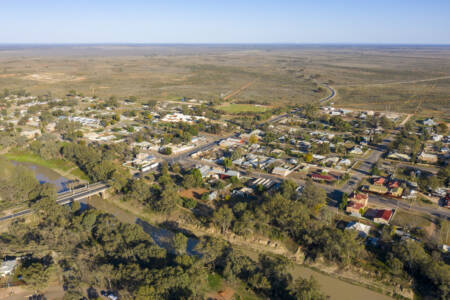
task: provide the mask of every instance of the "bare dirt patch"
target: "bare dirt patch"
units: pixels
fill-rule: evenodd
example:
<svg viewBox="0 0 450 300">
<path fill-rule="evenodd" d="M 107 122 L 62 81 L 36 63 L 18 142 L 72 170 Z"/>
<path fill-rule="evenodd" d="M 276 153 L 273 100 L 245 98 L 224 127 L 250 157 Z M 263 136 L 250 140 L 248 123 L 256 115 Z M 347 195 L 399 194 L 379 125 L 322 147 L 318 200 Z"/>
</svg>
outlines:
<svg viewBox="0 0 450 300">
<path fill-rule="evenodd" d="M 179 193 L 180 196 L 186 198 L 195 198 L 200 199 L 202 194 L 206 192 L 207 192 L 207 190 L 203 188 L 193 188 L 185 190 L 184 190 Z"/>
<path fill-rule="evenodd" d="M 69 82 L 81 81 L 86 79 L 85 77 L 79 76 L 68 75 L 63 73 L 33 73 L 35 74 L 30 74 L 23 77 L 23 79 L 30 80 L 47 83 Z"/>
<path fill-rule="evenodd" d="M 17 74 L 0 74 L 0 78 L 8 78 L 17 76 Z"/>
<path fill-rule="evenodd" d="M 9 300 L 18 300 L 27 299 L 35 293 L 26 287 L 11 287 L 9 288 L 0 289 L 0 299 Z M 62 299 L 64 295 L 64 291 L 61 285 L 57 283 L 50 284 L 50 286 L 43 290 L 42 294 L 45 295 L 46 299 L 51 300 L 55 300 Z"/>
<path fill-rule="evenodd" d="M 225 300 L 229 300 L 233 299 L 235 292 L 231 287 L 227 287 L 215 293 L 211 293 L 207 295 L 208 297 L 208 299 Z"/>
</svg>

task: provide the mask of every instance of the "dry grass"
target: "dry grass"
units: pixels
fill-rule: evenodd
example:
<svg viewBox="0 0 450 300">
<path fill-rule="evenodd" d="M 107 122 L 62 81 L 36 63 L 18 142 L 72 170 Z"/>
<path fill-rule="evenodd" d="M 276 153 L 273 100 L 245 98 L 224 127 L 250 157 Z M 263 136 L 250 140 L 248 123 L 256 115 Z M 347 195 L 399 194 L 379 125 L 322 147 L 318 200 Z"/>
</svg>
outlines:
<svg viewBox="0 0 450 300">
<path fill-rule="evenodd" d="M 219 101 L 234 91 L 241 91 L 231 99 L 235 102 L 253 101 L 271 105 L 300 104 L 318 100 L 327 95 L 327 90 L 317 90 L 317 83 L 328 81 L 338 89 L 338 104 L 351 107 L 412 112 L 420 105 L 422 114 L 435 114 L 446 118 L 449 114 L 450 68 L 450 47 L 440 47 L 362 46 L 358 47 L 318 46 L 158 46 L 123 46 L 79 46 L 28 48 L 18 49 L 10 48 L 0 49 L 0 87 L 13 89 L 22 88 L 36 94 L 51 93 L 61 96 L 74 89 L 86 95 L 95 94 L 102 97 L 135 95 L 144 100 L 161 100 L 188 97 Z"/>
</svg>

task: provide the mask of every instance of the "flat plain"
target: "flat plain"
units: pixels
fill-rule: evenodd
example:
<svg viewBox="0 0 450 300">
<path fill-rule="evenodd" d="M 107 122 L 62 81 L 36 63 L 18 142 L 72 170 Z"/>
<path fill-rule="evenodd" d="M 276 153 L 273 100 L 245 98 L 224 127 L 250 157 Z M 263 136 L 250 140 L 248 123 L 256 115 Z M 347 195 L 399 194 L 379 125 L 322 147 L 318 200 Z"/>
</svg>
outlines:
<svg viewBox="0 0 450 300">
<path fill-rule="evenodd" d="M 66 45 L 24 46 L 2 45 L 0 49 L 0 89 L 23 89 L 37 95 L 49 93 L 63 97 L 70 89 L 86 95 L 129 97 L 134 96 L 141 100 L 172 100 L 184 97 L 213 101 L 223 104 L 227 102 L 240 103 L 256 103 L 277 106 L 288 104 L 303 104 L 316 101 L 327 95 L 328 91 L 320 85 L 326 82 L 336 89 L 335 105 L 350 108 L 405 112 L 436 116 L 448 120 L 450 113 L 450 46 L 366 46 L 270 45 Z"/>
</svg>

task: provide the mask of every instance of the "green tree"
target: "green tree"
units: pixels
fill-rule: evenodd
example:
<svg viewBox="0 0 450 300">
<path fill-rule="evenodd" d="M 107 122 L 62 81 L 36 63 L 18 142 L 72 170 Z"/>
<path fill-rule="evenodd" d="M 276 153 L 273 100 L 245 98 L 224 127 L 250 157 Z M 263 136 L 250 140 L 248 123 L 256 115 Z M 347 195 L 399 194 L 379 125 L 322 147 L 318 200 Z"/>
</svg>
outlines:
<svg viewBox="0 0 450 300">
<path fill-rule="evenodd" d="M 250 145 L 255 144 L 258 142 L 258 137 L 254 135 L 251 135 L 249 138 L 249 143 Z"/>
<path fill-rule="evenodd" d="M 446 123 L 441 123 L 437 125 L 437 129 L 438 133 L 442 134 L 446 134 L 448 130 L 448 127 Z"/>
<path fill-rule="evenodd" d="M 315 279 L 315 278 L 311 276 L 309 280 L 304 278 L 298 278 L 295 282 L 295 284 L 293 288 L 293 295 L 295 299 L 302 300 L 324 300 L 328 298 L 320 292 L 319 284 L 318 283 Z"/>
<path fill-rule="evenodd" d="M 157 211 L 164 212 L 162 213 L 167 213 L 174 209 L 176 206 L 180 201 L 180 199 L 176 189 L 176 186 L 172 184 L 166 184 L 163 188 L 160 196 L 157 200 L 153 202 L 153 208 Z"/>
<path fill-rule="evenodd" d="M 382 127 L 387 130 L 393 129 L 394 125 L 394 122 L 385 116 L 382 116 L 380 120 L 380 123 L 381 127 Z"/>
<path fill-rule="evenodd" d="M 186 251 L 188 239 L 184 234 L 180 233 L 176 233 L 172 238 L 172 245 L 177 255 L 181 255 L 185 253 Z"/>
<path fill-rule="evenodd" d="M 50 275 L 50 270 L 49 266 L 45 266 L 42 262 L 32 262 L 31 264 L 22 267 L 19 272 L 22 276 L 22 278 L 25 282 L 27 284 L 31 286 L 37 290 L 42 290 L 47 286 Z"/>
<path fill-rule="evenodd" d="M 192 174 L 195 181 L 195 186 L 201 186 L 203 182 L 203 178 L 201 173 L 199 169 L 195 168 L 193 170 L 192 168 L 191 174 Z"/>
<path fill-rule="evenodd" d="M 341 210 L 345 210 L 348 204 L 348 197 L 347 193 L 343 192 L 341 200 L 339 204 L 339 209 Z"/>
<path fill-rule="evenodd" d="M 298 194 L 297 194 L 296 190 L 298 186 L 297 185 L 296 183 L 291 180 L 284 180 L 281 185 L 281 192 L 283 196 L 284 197 L 288 199 L 294 200 L 297 199 Z"/>
<path fill-rule="evenodd" d="M 304 204 L 310 208 L 319 208 L 325 205 L 326 203 L 327 196 L 325 190 L 314 184 L 312 180 L 308 179 L 305 184 L 305 186 L 300 197 L 300 199 Z"/>
<path fill-rule="evenodd" d="M 217 210 L 213 213 L 213 217 L 212 218 L 213 222 L 216 226 L 216 227 L 220 228 L 223 233 L 227 232 L 229 229 L 233 220 L 234 216 L 232 210 L 227 206 L 222 206 Z"/>
<path fill-rule="evenodd" d="M 232 159 L 230 158 L 224 158 L 224 161 L 223 162 L 226 169 L 230 169 L 232 166 Z"/>
</svg>

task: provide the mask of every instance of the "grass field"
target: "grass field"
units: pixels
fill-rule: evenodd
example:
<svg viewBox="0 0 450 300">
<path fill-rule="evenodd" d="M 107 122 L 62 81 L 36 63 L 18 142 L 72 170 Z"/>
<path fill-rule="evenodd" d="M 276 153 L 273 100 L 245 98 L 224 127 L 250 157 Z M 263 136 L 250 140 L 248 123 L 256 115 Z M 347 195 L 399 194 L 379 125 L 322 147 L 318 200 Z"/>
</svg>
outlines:
<svg viewBox="0 0 450 300">
<path fill-rule="evenodd" d="M 76 165 L 71 162 L 62 159 L 58 159 L 46 160 L 35 154 L 30 152 L 14 150 L 3 155 L 6 159 L 15 161 L 20 162 L 28 162 L 54 170 L 62 174 L 61 175 L 65 176 L 68 174 L 74 175 L 73 176 L 83 180 L 88 180 L 88 178 Z"/>
<path fill-rule="evenodd" d="M 231 98 L 236 103 L 251 101 L 273 106 L 310 103 L 327 96 L 327 90 L 319 87 L 321 83 L 328 82 L 338 91 L 337 96 L 333 101 L 338 105 L 355 108 L 383 110 L 438 115 L 444 118 L 450 114 L 450 46 L 340 46 L 272 45 L 182 45 L 176 46 L 150 45 L 134 46 L 130 45 L 108 46 L 103 45 L 85 46 L 71 46 L 11 47 L 3 49 L 0 45 L 0 88 L 25 89 L 39 96 L 50 92 L 56 96 L 63 96 L 70 90 L 75 90 L 85 95 L 97 95 L 104 98 L 113 95 L 121 97 L 136 96 L 141 100 L 163 100 L 187 97 L 220 102 L 223 98 L 251 82 L 250 86 Z"/>
<path fill-rule="evenodd" d="M 215 108 L 226 113 L 231 114 L 241 113 L 250 112 L 254 112 L 258 113 L 259 112 L 263 112 L 267 111 L 271 109 L 271 107 L 259 105 L 247 104 L 230 104 L 226 105 L 216 106 Z"/>
<path fill-rule="evenodd" d="M 396 213 L 396 214 L 393 220 L 393 224 L 402 227 L 406 225 L 410 226 L 411 227 L 421 227 L 423 228 L 431 226 L 432 222 L 432 217 L 426 214 L 413 214 L 409 212 L 399 209 Z"/>
</svg>

